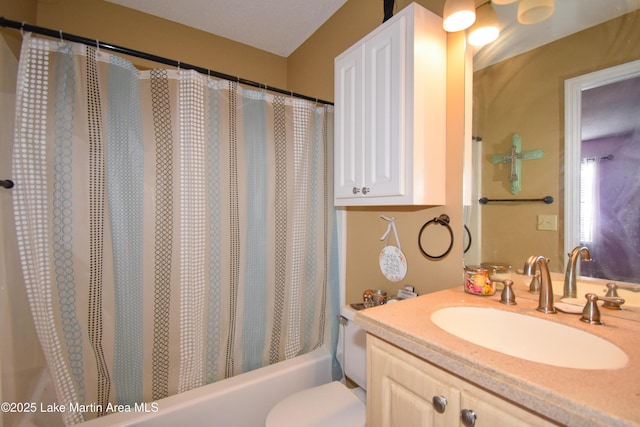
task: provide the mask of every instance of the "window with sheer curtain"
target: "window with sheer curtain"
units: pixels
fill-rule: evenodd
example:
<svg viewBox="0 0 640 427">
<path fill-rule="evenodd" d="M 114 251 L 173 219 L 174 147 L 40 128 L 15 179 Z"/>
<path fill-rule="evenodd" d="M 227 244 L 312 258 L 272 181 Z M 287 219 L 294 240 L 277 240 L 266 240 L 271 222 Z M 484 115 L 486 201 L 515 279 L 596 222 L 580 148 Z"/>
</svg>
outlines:
<svg viewBox="0 0 640 427">
<path fill-rule="evenodd" d="M 587 158 L 582 160 L 580 171 L 580 217 L 579 236 L 581 244 L 589 244 L 594 242 L 597 217 L 598 189 L 598 176 L 597 172 L 598 164 L 596 158 Z"/>
</svg>

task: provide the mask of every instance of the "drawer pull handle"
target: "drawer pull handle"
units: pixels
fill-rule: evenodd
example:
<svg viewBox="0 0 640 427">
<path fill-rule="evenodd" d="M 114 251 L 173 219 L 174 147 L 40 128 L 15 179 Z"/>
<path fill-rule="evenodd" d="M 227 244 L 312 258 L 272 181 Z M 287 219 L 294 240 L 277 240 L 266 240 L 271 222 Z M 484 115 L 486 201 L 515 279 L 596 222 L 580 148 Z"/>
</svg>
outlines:
<svg viewBox="0 0 640 427">
<path fill-rule="evenodd" d="M 473 427 L 475 424 L 477 416 L 473 410 L 466 409 L 462 409 L 464 410 L 461 410 L 461 420 L 462 424 L 466 427 Z"/>
<path fill-rule="evenodd" d="M 445 412 L 446 407 L 447 403 L 447 399 L 443 396 L 433 396 L 432 400 L 432 404 L 435 411 L 441 414 Z"/>
</svg>

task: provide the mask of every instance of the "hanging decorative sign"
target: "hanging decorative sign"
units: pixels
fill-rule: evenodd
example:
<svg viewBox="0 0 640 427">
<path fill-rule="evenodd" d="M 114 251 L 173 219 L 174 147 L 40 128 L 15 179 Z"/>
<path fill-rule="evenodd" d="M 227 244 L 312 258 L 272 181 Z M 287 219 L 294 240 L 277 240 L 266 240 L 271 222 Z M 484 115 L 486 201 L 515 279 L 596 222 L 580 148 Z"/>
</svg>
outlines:
<svg viewBox="0 0 640 427">
<path fill-rule="evenodd" d="M 515 195 L 519 193 L 521 188 L 521 160 L 528 160 L 539 159 L 543 157 L 544 153 L 542 150 L 521 151 L 522 144 L 520 135 L 516 133 L 512 138 L 512 146 L 511 153 L 492 156 L 491 161 L 492 164 L 503 163 L 511 163 L 510 169 L 509 180 L 511 184 L 511 193 Z"/>
<path fill-rule="evenodd" d="M 407 270 L 407 265 L 406 258 L 401 249 L 394 218 L 388 218 L 382 215 L 381 218 L 389 222 L 387 230 L 379 240 L 385 240 L 385 246 L 381 251 L 379 257 L 379 265 L 382 273 L 390 282 L 399 282 L 405 278 Z M 397 247 L 388 244 L 391 232 L 392 230 L 397 244 Z"/>
</svg>

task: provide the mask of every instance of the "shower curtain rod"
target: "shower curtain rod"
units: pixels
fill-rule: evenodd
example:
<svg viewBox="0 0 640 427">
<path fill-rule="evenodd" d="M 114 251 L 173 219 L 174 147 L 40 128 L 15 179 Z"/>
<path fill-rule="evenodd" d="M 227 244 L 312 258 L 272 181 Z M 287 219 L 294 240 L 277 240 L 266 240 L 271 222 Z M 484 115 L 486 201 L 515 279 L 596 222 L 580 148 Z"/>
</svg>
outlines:
<svg viewBox="0 0 640 427">
<path fill-rule="evenodd" d="M 205 68 L 136 50 L 131 49 L 67 33 L 16 21 L 0 17 L 0 27 L 6 27 L 34 33 L 64 40 L 72 41 L 101 49 L 104 49 L 131 56 L 179 68 L 187 69 L 191 69 L 203 74 L 237 82 L 237 83 L 299 98 L 318 103 L 329 105 L 335 105 L 328 101 L 269 86 L 261 83 L 215 71 Z"/>
</svg>

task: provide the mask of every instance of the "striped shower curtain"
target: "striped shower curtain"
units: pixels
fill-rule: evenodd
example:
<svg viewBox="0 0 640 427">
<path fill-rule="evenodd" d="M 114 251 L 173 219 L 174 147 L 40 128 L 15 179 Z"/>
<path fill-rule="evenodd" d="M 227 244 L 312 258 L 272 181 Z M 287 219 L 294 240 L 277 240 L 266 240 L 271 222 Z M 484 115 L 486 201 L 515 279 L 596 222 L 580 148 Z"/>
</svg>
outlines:
<svg viewBox="0 0 640 427">
<path fill-rule="evenodd" d="M 108 413 L 111 404 L 132 405 L 161 398 L 302 354 L 335 340 L 337 293 L 337 256 L 332 197 L 332 107 L 240 87 L 234 82 L 213 79 L 190 70 L 137 70 L 123 57 L 78 44 L 25 36 L 19 64 L 14 151 L 14 209 L 21 262 L 34 321 L 60 404 L 65 406 L 64 422 L 72 424 Z"/>
</svg>

